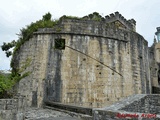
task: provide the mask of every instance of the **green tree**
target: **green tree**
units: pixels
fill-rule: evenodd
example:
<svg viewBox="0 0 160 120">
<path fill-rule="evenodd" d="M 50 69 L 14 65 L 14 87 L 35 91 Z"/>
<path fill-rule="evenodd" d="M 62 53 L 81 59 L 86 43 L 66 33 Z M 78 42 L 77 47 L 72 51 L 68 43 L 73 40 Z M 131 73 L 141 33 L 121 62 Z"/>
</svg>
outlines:
<svg viewBox="0 0 160 120">
<path fill-rule="evenodd" d="M 16 46 L 16 41 L 14 40 L 9 43 L 5 43 L 5 41 L 1 47 L 2 50 L 5 51 L 7 57 L 11 56 L 12 55 L 12 51 L 10 51 L 10 49 Z"/>
<path fill-rule="evenodd" d="M 14 82 L 15 81 L 11 80 L 10 75 L 5 75 L 1 73 L 0 74 L 0 98 L 4 98 L 9 97 L 12 95 L 8 92 L 9 88 L 10 90 L 12 86 L 13 86 Z"/>
<path fill-rule="evenodd" d="M 52 20 L 51 19 L 52 16 L 49 12 L 47 13 L 43 16 L 43 20 L 46 21 Z"/>
</svg>

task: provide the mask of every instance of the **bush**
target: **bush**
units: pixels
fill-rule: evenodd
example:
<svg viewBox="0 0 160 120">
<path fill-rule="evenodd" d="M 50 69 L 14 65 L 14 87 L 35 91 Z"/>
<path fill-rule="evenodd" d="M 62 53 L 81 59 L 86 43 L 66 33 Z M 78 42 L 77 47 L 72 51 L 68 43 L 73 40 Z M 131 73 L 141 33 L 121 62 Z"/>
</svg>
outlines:
<svg viewBox="0 0 160 120">
<path fill-rule="evenodd" d="M 1 73 L 0 74 L 0 98 L 6 98 L 11 97 L 11 94 L 7 91 L 10 89 L 11 89 L 14 84 L 14 82 L 15 81 L 11 80 L 11 75 L 5 75 Z"/>
</svg>

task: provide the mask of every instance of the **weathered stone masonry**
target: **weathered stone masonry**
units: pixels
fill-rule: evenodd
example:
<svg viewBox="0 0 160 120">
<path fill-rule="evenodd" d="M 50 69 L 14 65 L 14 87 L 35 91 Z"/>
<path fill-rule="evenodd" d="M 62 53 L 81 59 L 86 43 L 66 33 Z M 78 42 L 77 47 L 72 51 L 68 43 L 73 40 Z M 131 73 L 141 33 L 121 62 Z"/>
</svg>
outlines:
<svg viewBox="0 0 160 120">
<path fill-rule="evenodd" d="M 159 120 L 160 118 L 160 108 L 159 103 L 160 103 L 159 99 L 160 95 L 156 95 L 138 94 L 137 95 L 133 95 L 128 97 L 127 98 L 122 100 L 107 107 L 95 109 L 93 111 L 93 116 L 94 120 L 101 120 L 105 119 L 114 120 L 126 120 L 127 118 L 128 117 L 122 116 L 124 117 L 120 116 L 118 118 L 118 114 L 125 115 L 138 115 L 138 117 L 133 116 L 128 118 L 128 119 L 132 119 L 137 120 L 141 119 L 142 120 Z"/>
<path fill-rule="evenodd" d="M 24 119 L 23 112 L 24 112 L 26 107 L 26 103 L 24 102 L 26 102 L 24 97 L 22 96 L 17 97 L 19 98 L 9 99 L 0 99 L 0 120 L 20 120 Z"/>
<path fill-rule="evenodd" d="M 29 106 L 33 105 L 40 107 L 45 99 L 51 101 L 80 106 L 93 107 L 100 107 L 111 104 L 116 101 L 127 96 L 135 94 L 150 93 L 150 80 L 148 58 L 148 43 L 143 37 L 134 31 L 135 26 L 129 21 L 125 20 L 118 12 L 114 15 L 112 14 L 103 21 L 80 20 L 68 19 L 63 19 L 54 29 L 40 29 L 34 34 L 33 38 L 26 42 L 24 44 L 13 58 L 18 65 L 13 66 L 16 67 L 21 68 L 26 59 L 30 59 L 31 63 L 23 72 L 29 71 L 32 73 L 27 77 L 22 79 L 19 83 L 18 93 L 26 96 Z M 65 49 L 55 49 L 55 40 L 60 40 L 65 39 Z"/>
</svg>

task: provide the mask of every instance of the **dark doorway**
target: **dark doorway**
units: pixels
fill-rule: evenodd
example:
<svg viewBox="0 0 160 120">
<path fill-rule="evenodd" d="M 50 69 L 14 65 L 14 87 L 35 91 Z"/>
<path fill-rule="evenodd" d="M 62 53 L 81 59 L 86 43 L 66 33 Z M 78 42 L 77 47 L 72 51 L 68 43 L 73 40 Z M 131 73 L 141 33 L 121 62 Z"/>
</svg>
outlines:
<svg viewBox="0 0 160 120">
<path fill-rule="evenodd" d="M 37 107 L 37 91 L 32 91 L 32 105 L 33 107 Z"/>
<path fill-rule="evenodd" d="M 158 70 L 158 85 L 160 85 L 160 70 Z"/>
</svg>

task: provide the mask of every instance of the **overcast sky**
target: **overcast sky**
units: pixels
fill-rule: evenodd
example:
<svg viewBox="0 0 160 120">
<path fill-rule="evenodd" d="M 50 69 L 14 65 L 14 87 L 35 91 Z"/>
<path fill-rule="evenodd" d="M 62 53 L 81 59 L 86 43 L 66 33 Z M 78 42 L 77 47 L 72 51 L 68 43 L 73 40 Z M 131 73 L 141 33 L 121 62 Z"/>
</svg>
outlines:
<svg viewBox="0 0 160 120">
<path fill-rule="evenodd" d="M 99 13 L 103 16 L 105 16 L 115 12 L 118 11 L 127 19 L 129 19 L 134 18 L 137 22 L 137 32 L 141 34 L 148 42 L 150 46 L 153 42 L 154 34 L 156 31 L 156 27 L 160 26 L 160 0 L 5 0 L 2 2 L 1 0 L 0 9 L 0 46 L 1 44 L 2 46 L 3 42 L 8 42 L 13 40 L 17 40 L 16 32 L 17 33 L 19 33 L 19 30 L 32 22 L 34 22 L 37 20 L 41 19 L 44 14 L 48 12 L 52 13 L 52 19 L 55 19 L 60 17 L 63 15 L 69 15 L 81 17 L 89 14 L 94 12 L 98 12 Z M 5 53 L 0 50 L 0 70 L 4 70 L 10 69 L 10 59 L 12 58 L 7 58 L 5 57 Z"/>
</svg>

